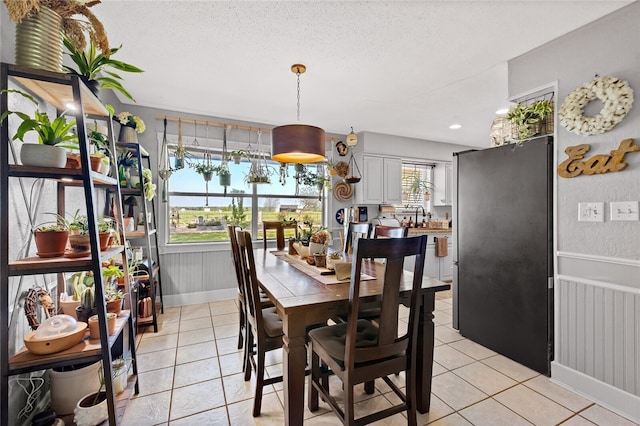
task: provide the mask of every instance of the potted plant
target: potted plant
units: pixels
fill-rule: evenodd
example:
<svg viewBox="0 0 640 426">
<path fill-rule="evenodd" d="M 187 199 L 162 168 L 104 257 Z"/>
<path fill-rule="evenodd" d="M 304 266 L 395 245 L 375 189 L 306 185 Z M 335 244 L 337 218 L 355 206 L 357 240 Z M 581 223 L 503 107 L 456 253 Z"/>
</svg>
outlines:
<svg viewBox="0 0 640 426">
<path fill-rule="evenodd" d="M 197 173 L 202 175 L 205 181 L 210 181 L 214 172 L 218 172 L 219 167 L 206 162 L 204 163 L 193 163 L 189 166 L 194 169 Z"/>
<path fill-rule="evenodd" d="M 78 298 L 80 305 L 76 309 L 76 313 L 78 321 L 87 322 L 89 318 L 96 314 L 95 301 L 95 293 L 94 286 L 93 277 L 91 277 L 91 284 L 89 285 L 85 283 L 80 284 L 80 281 L 78 284 L 78 290 L 76 292 L 80 291 Z"/>
<path fill-rule="evenodd" d="M 45 258 L 56 257 L 64 255 L 65 250 L 69 234 L 69 230 L 66 224 L 63 220 L 59 220 L 55 223 L 52 223 L 40 225 L 33 231 L 37 250 L 37 256 Z"/>
<path fill-rule="evenodd" d="M 90 250 L 90 244 L 88 218 L 85 216 L 78 216 L 78 210 L 73 219 L 67 223 L 71 233 L 69 236 L 69 241 L 71 248 L 77 252 L 82 252 Z M 112 226 L 111 218 L 99 217 L 97 223 L 99 235 L 99 244 L 101 250 L 106 250 L 108 247 L 110 236 L 111 236 Z"/>
<path fill-rule="evenodd" d="M 93 41 L 90 41 L 87 51 L 77 47 L 69 38 L 64 38 L 64 45 L 69 52 L 68 55 L 75 64 L 77 69 L 67 66 L 63 66 L 66 71 L 79 76 L 91 91 L 97 96 L 99 88 L 111 89 L 119 92 L 129 99 L 135 102 L 134 98 L 121 84 L 122 77 L 112 70 L 135 73 L 140 73 L 144 70 L 130 64 L 112 58 L 123 47 L 111 48 L 107 53 L 99 53 Z"/>
<path fill-rule="evenodd" d="M 430 191 L 434 189 L 434 185 L 429 181 L 420 179 L 420 178 L 417 174 L 413 179 L 409 188 L 409 194 L 412 198 L 417 200 L 424 195 L 424 201 L 429 200 L 430 196 Z"/>
<path fill-rule="evenodd" d="M 118 140 L 121 142 L 134 143 L 138 143 L 137 133 L 143 133 L 146 128 L 144 121 L 140 117 L 128 112 L 123 112 L 113 116 L 113 120 L 117 122 L 121 125 Z"/>
<path fill-rule="evenodd" d="M 110 265 L 113 269 L 118 271 L 118 273 L 106 279 L 110 282 L 105 287 L 105 299 L 107 312 L 114 313 L 119 316 L 122 308 L 122 302 L 124 298 L 124 293 L 118 289 L 112 279 L 119 278 L 124 278 L 124 274 L 116 265 Z M 106 277 L 104 267 L 103 269 L 103 276 Z"/>
<path fill-rule="evenodd" d="M 144 167 L 142 172 L 143 180 L 143 186 L 145 198 L 146 200 L 151 201 L 155 197 L 156 191 L 156 186 L 153 182 L 153 179 L 151 170 Z"/>
<path fill-rule="evenodd" d="M 249 154 L 247 151 L 243 150 L 234 150 L 236 151 L 231 151 L 229 154 L 229 159 L 233 160 L 234 164 L 240 164 L 241 159 L 244 158 L 250 158 Z"/>
<path fill-rule="evenodd" d="M 99 339 L 100 335 L 99 320 L 98 315 L 95 314 L 88 318 L 88 323 L 90 335 L 90 338 L 95 339 Z M 108 335 L 113 335 L 115 331 L 116 322 L 117 314 L 110 312 L 106 314 L 108 333 Z"/>
<path fill-rule="evenodd" d="M 543 126 L 546 122 L 546 118 L 553 110 L 553 104 L 550 100 L 544 99 L 545 100 L 536 101 L 528 106 L 524 104 L 517 104 L 507 115 L 508 119 L 517 126 L 519 139 L 522 140 L 543 133 Z"/>
<path fill-rule="evenodd" d="M 86 44 L 85 31 L 91 40 L 95 41 L 103 54 L 109 55 L 109 44 L 104 26 L 89 9 L 101 1 L 90 1 L 68 0 L 64 1 L 52 0 L 4 0 L 10 19 L 16 23 L 16 64 L 36 68 L 57 72 L 61 71 L 62 61 L 63 35 L 69 38 L 76 49 L 83 49 Z M 87 19 L 78 19 L 79 14 Z M 40 54 L 34 55 L 34 51 Z"/>
<path fill-rule="evenodd" d="M 12 140 L 20 139 L 23 143 L 25 134 L 34 130 L 38 135 L 38 144 L 26 143 L 22 145 L 20 156 L 22 164 L 31 166 L 64 168 L 66 164 L 66 151 L 63 146 L 70 143 L 78 143 L 77 136 L 70 131 L 75 124 L 75 119 L 68 121 L 65 116 L 60 116 L 51 121 L 46 113 L 39 110 L 37 101 L 30 95 L 19 90 L 7 89 L 2 93 L 18 93 L 35 104 L 36 108 L 33 117 L 19 111 L 4 111 L 0 118 L 0 124 L 10 115 L 14 114 L 22 120 Z"/>
</svg>

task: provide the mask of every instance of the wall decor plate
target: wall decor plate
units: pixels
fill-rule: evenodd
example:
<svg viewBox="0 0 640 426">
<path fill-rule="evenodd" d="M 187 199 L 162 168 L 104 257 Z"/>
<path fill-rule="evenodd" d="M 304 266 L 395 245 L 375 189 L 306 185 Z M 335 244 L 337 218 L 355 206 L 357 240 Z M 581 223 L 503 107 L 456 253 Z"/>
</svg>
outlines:
<svg viewBox="0 0 640 426">
<path fill-rule="evenodd" d="M 339 161 L 334 167 L 340 177 L 345 177 L 348 175 L 349 171 L 349 164 L 343 161 Z"/>
<path fill-rule="evenodd" d="M 348 184 L 344 182 L 340 182 L 335 184 L 333 192 L 334 196 L 337 200 L 345 202 L 349 200 L 353 195 L 354 191 L 352 185 Z"/>
<path fill-rule="evenodd" d="M 346 156 L 349 152 L 349 148 L 344 142 L 340 141 L 339 140 L 336 144 L 336 149 L 338 153 L 339 156 Z"/>
<path fill-rule="evenodd" d="M 336 221 L 339 223 L 337 224 L 343 225 L 344 223 L 344 208 L 339 208 L 341 209 L 338 209 L 335 215 Z"/>
</svg>

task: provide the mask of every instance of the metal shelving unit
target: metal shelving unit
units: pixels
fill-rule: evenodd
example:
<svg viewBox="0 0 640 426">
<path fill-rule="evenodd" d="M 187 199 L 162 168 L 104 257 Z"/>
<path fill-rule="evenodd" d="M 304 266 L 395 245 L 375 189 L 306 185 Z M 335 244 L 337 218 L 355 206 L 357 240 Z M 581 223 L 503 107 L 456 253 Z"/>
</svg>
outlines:
<svg viewBox="0 0 640 426">
<path fill-rule="evenodd" d="M 126 239 L 132 242 L 141 241 L 143 246 L 144 254 L 143 264 L 146 268 L 149 276 L 148 282 L 140 280 L 141 285 L 148 284 L 148 294 L 152 301 L 152 315 L 144 317 L 136 316 L 137 326 L 153 326 L 155 333 L 158 329 L 157 314 L 158 295 L 160 312 L 164 313 L 161 272 L 157 234 L 155 204 L 154 200 L 146 200 L 144 190 L 143 168 L 151 169 L 150 156 L 143 151 L 138 143 L 131 143 L 117 142 L 116 147 L 120 150 L 127 150 L 133 153 L 138 167 L 138 174 L 140 178 L 140 188 L 120 188 L 122 198 L 135 197 L 138 201 L 139 212 L 144 216 L 142 231 L 137 223 L 136 232 L 126 232 Z M 142 291 L 138 287 L 138 294 Z"/>
<path fill-rule="evenodd" d="M 0 126 L 0 265 L 6 265 L 0 268 L 0 327 L 10 327 L 12 323 L 9 316 L 10 278 L 34 275 L 58 273 L 57 292 L 64 291 L 65 282 L 62 273 L 88 270 L 94 273 L 96 300 L 104 300 L 104 284 L 102 278 L 102 262 L 116 256 L 121 256 L 123 268 L 127 272 L 127 261 L 124 246 L 114 246 L 101 252 L 98 238 L 96 189 L 109 188 L 118 194 L 118 201 L 115 205 L 114 219 L 122 231 L 122 211 L 118 181 L 113 178 L 91 171 L 89 156 L 89 147 L 85 122 L 88 117 L 107 121 L 111 140 L 113 135 L 109 112 L 81 81 L 77 76 L 31 69 L 3 63 L 0 70 L 0 90 L 9 89 L 9 82 L 54 107 L 59 111 L 68 110 L 70 103 L 75 105 L 74 115 L 79 142 L 81 170 L 19 166 L 14 156 L 10 157 L 9 149 L 12 145 L 7 125 Z M 65 188 L 75 186 L 83 189 L 90 239 L 90 255 L 78 258 L 42 258 L 35 256 L 20 258 L 10 252 L 9 233 L 17 230 L 10 228 L 10 180 L 17 180 L 21 187 L 34 179 L 48 179 L 57 185 L 57 213 L 64 215 Z M 13 424 L 15 419 L 9 419 L 8 389 L 9 377 L 13 375 L 92 361 L 102 361 L 108 409 L 109 424 L 117 425 L 116 402 L 112 377 L 112 348 L 125 329 L 129 332 L 129 349 L 133 362 L 133 375 L 128 379 L 138 394 L 137 370 L 135 346 L 135 331 L 130 310 L 123 311 L 118 319 L 115 333 L 109 337 L 107 330 L 105 303 L 98 303 L 96 307 L 99 319 L 100 340 L 89 340 L 87 331 L 82 341 L 70 349 L 49 355 L 35 355 L 23 347 L 14 353 L 9 353 L 9 333 L 2 333 L 0 339 L 0 426 Z M 0 97 L 0 111 L 8 111 L 8 96 L 18 96 L 4 91 Z M 27 207 L 31 219 L 36 213 Z M 111 143 L 111 150 L 115 153 L 115 144 Z M 112 174 L 116 167 L 112 164 Z"/>
</svg>

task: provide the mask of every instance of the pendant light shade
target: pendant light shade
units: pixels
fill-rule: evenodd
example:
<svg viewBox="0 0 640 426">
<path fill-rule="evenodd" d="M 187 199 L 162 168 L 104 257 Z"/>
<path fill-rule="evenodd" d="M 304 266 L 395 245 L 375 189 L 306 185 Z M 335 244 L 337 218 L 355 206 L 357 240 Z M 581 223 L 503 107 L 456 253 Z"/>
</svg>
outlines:
<svg viewBox="0 0 640 426">
<path fill-rule="evenodd" d="M 325 161 L 325 131 L 321 128 L 309 125 L 295 124 L 276 127 L 272 129 L 272 142 L 271 147 L 272 159 L 284 163 L 309 163 Z"/>
<path fill-rule="evenodd" d="M 319 127 L 308 125 L 296 124 L 275 127 L 272 131 L 271 152 L 271 158 L 282 163 L 309 163 L 325 161 L 325 131 Z M 300 75 L 306 71 L 306 66 L 301 64 L 293 64 L 290 70 L 297 75 L 297 118 L 299 121 L 300 115 Z"/>
</svg>

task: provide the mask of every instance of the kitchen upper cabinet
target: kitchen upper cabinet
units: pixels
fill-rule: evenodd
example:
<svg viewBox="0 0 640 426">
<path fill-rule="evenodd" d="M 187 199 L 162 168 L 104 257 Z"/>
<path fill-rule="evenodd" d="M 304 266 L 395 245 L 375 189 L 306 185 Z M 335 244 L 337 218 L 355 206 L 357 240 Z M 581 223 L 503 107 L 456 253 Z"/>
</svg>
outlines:
<svg viewBox="0 0 640 426">
<path fill-rule="evenodd" d="M 401 204 L 401 186 L 402 164 L 400 159 L 385 158 L 376 156 L 364 155 L 361 158 L 363 180 L 359 184 L 355 184 L 356 203 L 361 204 Z"/>
<path fill-rule="evenodd" d="M 433 183 L 435 184 L 433 202 L 434 206 L 450 206 L 452 203 L 452 163 L 439 163 L 433 170 Z"/>
</svg>

